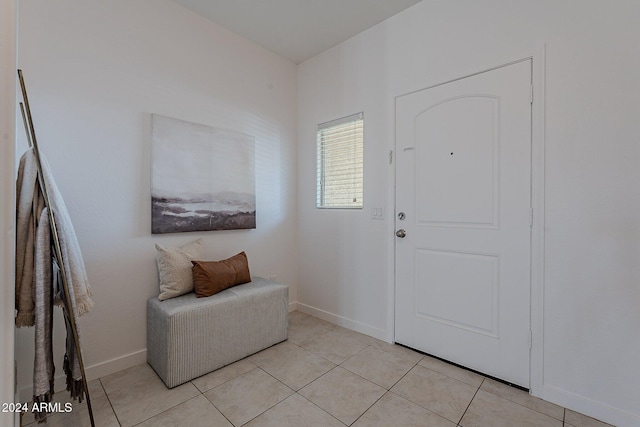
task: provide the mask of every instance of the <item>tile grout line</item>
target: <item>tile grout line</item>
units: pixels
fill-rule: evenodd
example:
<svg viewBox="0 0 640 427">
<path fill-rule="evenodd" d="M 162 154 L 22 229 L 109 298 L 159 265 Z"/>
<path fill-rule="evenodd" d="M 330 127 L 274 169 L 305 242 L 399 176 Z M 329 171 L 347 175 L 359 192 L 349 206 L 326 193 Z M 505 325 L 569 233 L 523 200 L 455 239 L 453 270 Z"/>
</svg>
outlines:
<svg viewBox="0 0 640 427">
<path fill-rule="evenodd" d="M 458 422 L 453 421 L 441 414 L 433 411 L 433 410 L 420 404 L 415 402 L 407 397 L 395 393 L 390 389 L 389 391 L 410 402 L 421 407 L 422 408 L 443 418 L 454 423 L 458 426 L 460 426 L 460 422 L 466 413 L 473 400 L 480 389 L 481 385 L 483 384 L 486 379 L 487 378 L 483 376 L 481 383 L 478 385 L 473 397 L 470 401 Z M 471 387 L 475 387 L 474 386 L 442 372 L 421 365 L 419 360 L 403 377 L 409 374 L 411 370 L 415 369 L 416 366 L 420 366 L 420 367 L 446 377 L 452 380 L 454 380 Z M 421 360 L 425 358 L 431 356 L 425 355 Z"/>
<path fill-rule="evenodd" d="M 385 395 L 390 391 L 385 388 L 357 374 L 352 372 L 338 364 L 312 381 L 311 381 L 303 387 L 302 387 L 294 393 L 299 395 L 323 411 L 343 424 L 349 426 L 353 424 L 376 403 Z M 373 384 L 386 390 L 380 398 L 379 398 L 371 405 L 359 416 L 351 424 L 347 424 L 337 418 L 325 410 L 314 402 L 308 399 L 303 395 L 299 393 L 299 391 L 323 377 L 339 367 Z"/>
<path fill-rule="evenodd" d="M 336 366 L 340 366 L 348 360 L 363 351 L 371 345 L 373 345 L 370 343 L 365 345 L 365 347 L 364 347 L 353 354 L 348 356 L 346 359 L 341 361 L 342 362 L 337 363 L 317 353 L 312 350 L 300 345 L 298 346 L 302 349 L 308 352 L 324 359 L 330 362 L 335 364 Z M 334 331 L 329 331 L 325 334 L 323 334 L 323 336 L 329 333 Z"/>
<path fill-rule="evenodd" d="M 137 423 L 132 425 L 132 427 L 138 426 L 139 425 L 150 420 L 155 417 L 165 413 L 185 403 L 194 399 L 198 398 L 200 396 L 195 396 L 193 397 L 188 399 L 183 402 L 179 403 L 156 414 Z M 121 422 L 120 425 L 122 426 Z"/>
<path fill-rule="evenodd" d="M 526 405 L 511 399 L 512 398 L 502 396 L 498 394 L 492 392 L 486 389 L 482 389 L 482 391 L 498 398 L 504 400 L 513 404 L 519 405 L 527 410 L 535 412 L 541 415 L 557 421 L 561 421 L 564 426 L 565 420 L 566 408 L 559 406 L 563 411 L 563 415 L 562 419 L 558 419 L 551 415 L 536 409 L 530 407 Z M 517 387 L 515 387 L 505 383 L 501 383 L 491 378 L 486 377 L 481 384 L 481 387 L 487 379 L 495 381 L 507 387 L 509 387 L 515 390 L 521 390 Z M 535 398 L 535 396 L 528 395 L 533 398 Z"/>
<path fill-rule="evenodd" d="M 463 419 L 472 403 L 476 397 L 482 385 L 486 379 L 486 377 L 485 377 L 477 388 L 474 394 L 474 395 L 467 406 L 465 410 L 456 424 L 459 426 L 461 426 L 462 419 Z"/>
<path fill-rule="evenodd" d="M 99 382 L 105 393 L 105 396 L 114 415 L 119 426 L 122 426 L 122 423 L 119 418 L 112 403 L 108 393 L 107 392 L 102 382 L 101 378 L 98 378 L 98 382 Z"/>
<path fill-rule="evenodd" d="M 243 426 L 247 424 L 273 408 L 281 403 L 293 395 L 297 393 L 296 391 L 266 371 L 260 366 L 256 365 L 256 368 L 260 370 L 293 392 L 293 393 L 280 400 L 263 411 L 240 426 Z M 220 409 L 216 407 L 214 403 L 211 402 L 218 411 L 224 415 Z M 234 427 L 235 424 L 229 420 Z M 226 416 L 224 417 L 229 419 Z"/>
<path fill-rule="evenodd" d="M 342 364 L 336 365 L 361 378 L 366 381 L 385 389 L 385 392 L 369 406 L 352 422 L 349 426 L 354 424 L 368 411 L 379 401 L 388 393 L 390 392 L 390 387 L 389 389 L 366 378 L 365 378 L 357 373 L 353 372 L 347 368 L 341 365 L 354 357 L 373 345 L 374 344 L 368 344 L 368 345 L 341 363 Z M 404 377 L 405 373 L 401 378 Z M 412 367 L 409 371 L 413 368 Z"/>
<path fill-rule="evenodd" d="M 253 355 L 251 355 L 232 363 L 231 363 L 206 374 L 204 374 L 199 377 L 193 379 L 189 381 L 201 394 L 207 393 L 208 392 L 241 376 L 246 374 L 259 367 L 258 365 L 249 360 L 248 359 Z M 218 370 L 223 369 L 241 361 L 246 361 L 254 366 L 253 368 L 248 371 L 242 373 L 222 382 L 222 383 L 203 391 L 195 384 L 192 382 L 195 380 L 201 378 L 210 374 Z"/>
<path fill-rule="evenodd" d="M 352 371 L 345 367 L 341 364 L 336 366 L 339 366 L 344 369 L 358 376 L 363 379 L 376 385 L 390 392 L 392 388 L 408 374 L 414 368 L 419 364 L 419 360 L 418 362 L 415 362 L 413 366 L 406 371 L 403 375 L 388 388 L 362 376 L 362 375 Z M 344 363 L 351 359 L 352 358 L 350 358 L 341 363 Z M 406 359 L 403 359 L 412 363 L 414 363 Z M 362 351 L 365 349 L 361 350 Z M 380 350 L 383 351 L 385 350 Z"/>
<path fill-rule="evenodd" d="M 297 392 L 295 394 L 306 400 L 306 401 L 310 403 L 331 417 L 335 419 L 339 422 L 344 425 L 346 425 L 346 424 L 322 408 L 312 401 L 308 399 L 304 396 Z"/>
<path fill-rule="evenodd" d="M 345 369 L 361 378 L 379 386 L 386 390 L 384 394 L 379 398 L 362 413 L 354 422 L 349 425 L 355 424 L 360 418 L 385 396 L 389 393 L 396 394 L 390 390 L 399 382 L 414 368 L 418 365 L 419 361 L 415 362 L 413 366 L 405 373 L 388 389 L 385 387 L 375 383 L 363 377 L 358 374 L 351 371 L 343 367 Z M 370 344 L 369 346 L 365 347 L 366 349 L 373 344 Z M 414 403 L 407 399 L 410 403 L 416 404 Z M 429 409 L 423 408 L 427 411 Z M 421 405 L 417 405 L 421 407 Z M 383 351 L 385 350 L 380 350 Z M 403 359 L 406 360 L 408 359 Z M 433 411 L 428 411 L 431 412 Z"/>
<path fill-rule="evenodd" d="M 219 412 L 232 426 L 235 426 L 227 416 L 205 395 L 205 393 L 217 387 L 217 386 L 210 389 L 205 392 L 201 391 L 192 381 L 188 381 L 193 384 L 195 388 L 199 391 L 201 396 Z M 229 381 L 225 381 L 224 383 L 220 384 L 220 385 L 224 384 Z M 237 375 L 239 376 L 234 377 L 234 379 L 238 377 L 242 375 Z"/>
<path fill-rule="evenodd" d="M 321 355 L 314 352 L 313 351 L 306 348 L 305 347 L 294 342 L 291 342 L 292 344 L 297 346 L 299 348 L 311 354 L 329 362 L 337 366 L 340 366 L 340 364 L 334 362 Z M 289 342 L 288 339 L 287 342 Z"/>
<path fill-rule="evenodd" d="M 389 393 L 390 393 L 390 390 L 388 390 L 374 402 L 359 416 L 350 424 L 349 425 L 349 426 L 354 424 L 376 404 L 385 396 Z"/>
<path fill-rule="evenodd" d="M 478 372 L 462 367 L 450 362 L 443 360 L 443 362 L 467 371 L 475 373 L 483 377 L 483 379 L 475 393 L 474 398 L 478 391 L 482 390 L 483 392 L 488 393 L 498 398 L 519 406 L 527 410 L 535 412 L 550 419 L 560 421 L 564 423 L 564 415 L 566 412 L 566 408 L 562 407 L 563 411 L 563 419 L 559 420 L 551 415 L 540 410 L 532 408 L 508 397 L 502 396 L 485 389 L 482 389 L 482 386 L 486 380 L 491 380 L 515 390 L 525 391 L 520 388 L 498 380 L 494 378 L 488 377 Z M 425 368 L 446 376 L 450 378 L 468 385 L 472 385 L 455 377 L 451 376 L 447 373 L 420 365 Z M 431 355 L 425 354 L 423 358 L 432 357 Z M 441 360 L 436 358 L 434 359 Z"/>
<path fill-rule="evenodd" d="M 295 346 L 335 365 L 329 370 L 313 380 L 296 390 L 281 381 L 256 363 L 249 360 L 255 367 L 251 371 L 255 369 L 259 369 L 263 372 L 289 389 L 294 393 L 286 397 L 263 411 L 242 425 L 245 425 L 263 414 L 292 396 L 296 394 L 313 404 L 321 410 L 337 420 L 343 424 L 342 422 L 330 414 L 307 399 L 299 393 L 300 390 L 322 377 L 340 365 L 333 362 L 321 356 L 316 354 L 309 350 L 287 339 L 285 342 L 289 342 Z M 247 373 L 244 373 L 226 381 L 219 385 L 206 391 L 208 392 L 224 384 Z M 220 409 L 216 407 L 214 403 L 207 399 L 231 424 L 235 426 L 224 414 Z M 199 387 L 195 387 L 203 396 L 205 392 L 200 391 Z M 248 359 L 254 355 L 250 355 L 244 359 Z"/>
<path fill-rule="evenodd" d="M 334 330 L 333 326 L 340 326 L 338 325 L 329 324 L 332 326 L 329 330 L 327 330 L 316 336 L 310 341 L 312 342 L 328 334 Z M 304 345 L 296 343 L 296 342 L 290 340 L 288 336 L 290 334 L 287 334 L 287 341 L 289 341 L 302 348 L 306 349 Z M 307 315 L 307 316 L 312 317 L 314 316 Z M 309 351 L 311 350 L 306 350 Z"/>
<path fill-rule="evenodd" d="M 160 412 L 133 424 L 132 423 L 132 427 L 136 426 L 147 421 L 180 405 L 197 397 L 197 395 L 176 404 Z M 112 403 L 108 393 L 106 389 L 102 383 L 102 378 L 97 378 L 104 391 L 108 402 L 119 426 L 123 427 L 123 421 L 121 421 Z M 191 380 L 179 385 L 181 386 L 188 383 L 192 385 L 199 394 L 203 394 L 192 382 Z M 114 393 L 126 387 L 121 387 L 110 391 Z M 136 384 L 143 382 L 145 380 L 141 380 L 128 386 L 130 387 Z M 161 381 L 162 381 L 158 375 L 155 371 L 153 371 L 154 375 Z M 149 365 L 147 363 L 143 363 L 135 366 L 145 365 Z M 163 385 L 166 386 L 163 381 Z"/>
</svg>

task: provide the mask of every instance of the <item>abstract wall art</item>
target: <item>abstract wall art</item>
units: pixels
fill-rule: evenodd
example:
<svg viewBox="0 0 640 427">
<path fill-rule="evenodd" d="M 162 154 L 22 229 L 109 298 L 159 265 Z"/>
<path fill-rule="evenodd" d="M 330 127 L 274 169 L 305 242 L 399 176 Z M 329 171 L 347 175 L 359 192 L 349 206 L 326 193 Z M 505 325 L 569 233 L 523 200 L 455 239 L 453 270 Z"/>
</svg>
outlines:
<svg viewBox="0 0 640 427">
<path fill-rule="evenodd" d="M 152 210 L 152 234 L 216 230 L 251 229 L 256 228 L 255 162 L 254 137 L 241 133 L 188 122 L 159 115 L 152 113 L 151 182 Z"/>
</svg>

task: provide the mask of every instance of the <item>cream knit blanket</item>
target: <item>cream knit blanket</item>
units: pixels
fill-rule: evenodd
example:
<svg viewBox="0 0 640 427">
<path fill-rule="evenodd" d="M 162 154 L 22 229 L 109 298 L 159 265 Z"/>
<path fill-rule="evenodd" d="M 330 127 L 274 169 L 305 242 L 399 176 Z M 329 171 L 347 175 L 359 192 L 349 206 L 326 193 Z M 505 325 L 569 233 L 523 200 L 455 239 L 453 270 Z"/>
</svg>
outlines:
<svg viewBox="0 0 640 427">
<path fill-rule="evenodd" d="M 35 326 L 34 384 L 33 389 L 34 402 L 50 402 L 54 391 L 53 383 L 55 370 L 52 351 L 52 324 L 53 304 L 62 305 L 64 294 L 57 279 L 58 274 L 53 265 L 51 226 L 49 219 L 49 209 L 44 207 L 44 199 L 38 180 L 37 162 L 34 151 L 30 149 L 22 156 L 19 166 L 17 184 L 16 267 L 16 326 Z M 81 252 L 68 212 L 45 159 L 41 157 L 41 164 L 59 239 L 63 268 L 66 276 L 70 298 L 67 305 L 71 312 L 63 310 L 65 317 L 72 316 L 75 320 L 94 306 Z M 67 320 L 67 351 L 63 365 L 67 380 L 67 390 L 71 391 L 72 398 L 81 400 L 84 392 L 78 356 L 75 349 L 75 342 Z M 38 421 L 45 421 L 46 411 L 35 414 Z"/>
<path fill-rule="evenodd" d="M 40 229 L 39 224 L 44 205 L 44 199 L 37 180 L 38 170 L 34 151 L 30 148 L 21 158 L 18 172 L 17 189 L 16 259 L 16 323 L 17 327 L 34 325 L 35 313 L 34 293 L 36 280 L 51 280 L 46 277 L 36 277 L 36 252 L 45 249 L 36 243 L 36 234 L 50 233 L 49 223 Z M 45 158 L 41 156 L 43 173 L 53 210 L 61 246 L 65 272 L 69 286 L 73 286 L 74 301 L 77 312 L 73 314 L 77 317 L 90 311 L 94 305 L 81 251 L 68 211 L 51 173 Z M 62 303 L 58 294 L 55 299 L 58 306 Z"/>
</svg>

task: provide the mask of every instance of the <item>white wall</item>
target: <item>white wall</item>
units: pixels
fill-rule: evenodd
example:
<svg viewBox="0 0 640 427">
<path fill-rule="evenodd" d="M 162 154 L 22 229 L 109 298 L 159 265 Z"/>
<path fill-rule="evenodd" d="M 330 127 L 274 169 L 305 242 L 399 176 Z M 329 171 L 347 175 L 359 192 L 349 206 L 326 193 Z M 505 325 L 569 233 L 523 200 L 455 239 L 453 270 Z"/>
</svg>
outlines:
<svg viewBox="0 0 640 427">
<path fill-rule="evenodd" d="M 145 360 L 145 300 L 157 293 L 153 243 L 180 244 L 202 236 L 213 259 L 247 249 L 253 274 L 276 275 L 291 286 L 291 301 L 299 301 L 302 309 L 381 338 L 393 338 L 393 169 L 386 157 L 394 145 L 394 96 L 535 53 L 546 42 L 546 177 L 543 374 L 541 395 L 545 398 L 622 426 L 640 424 L 640 372 L 636 367 L 640 344 L 636 331 L 640 318 L 640 175 L 639 112 L 640 30 L 636 24 L 640 6 L 636 1 L 520 0 L 429 0 L 298 66 L 298 146 L 296 154 L 296 66 L 198 17 L 169 1 L 21 0 L 19 64 L 25 71 L 39 138 L 70 209 L 84 253 L 97 304 L 95 311 L 81 319 L 85 357 L 91 379 Z M 257 141 L 258 230 L 150 236 L 149 116 L 151 112 L 254 134 Z M 344 212 L 314 209 L 316 124 L 359 111 L 365 112 L 365 210 Z M 29 329 L 18 331 L 19 388 L 29 387 L 32 340 Z M 385 207 L 386 221 L 371 220 L 372 207 Z"/>
<path fill-rule="evenodd" d="M 388 151 L 394 147 L 394 96 L 538 53 L 546 43 L 545 168 L 545 252 L 543 302 L 544 341 L 535 348 L 543 357 L 539 392 L 544 398 L 621 426 L 640 425 L 640 371 L 637 367 L 640 339 L 637 331 L 640 320 L 640 147 L 640 82 L 639 1 L 523 0 L 426 0 L 336 47 L 301 64 L 298 75 L 299 283 L 298 296 L 300 309 L 388 340 L 393 337 L 393 244 L 394 174 L 387 160 Z M 360 111 L 365 113 L 365 208 L 361 211 L 317 211 L 314 206 L 315 178 L 315 130 L 318 123 Z M 385 207 L 386 221 L 371 220 L 372 207 Z"/>
<path fill-rule="evenodd" d="M 14 264 L 15 194 L 15 166 L 14 162 L 15 150 L 15 106 L 14 99 L 16 75 L 16 0 L 0 0 L 0 94 L 0 162 L 0 304 L 0 379 L 0 403 L 14 401 L 14 334 L 13 320 L 14 316 Z M 0 411 L 0 427 L 14 426 L 14 414 Z"/>
<path fill-rule="evenodd" d="M 46 0 L 21 0 L 19 14 L 19 66 L 24 70 L 40 148 L 48 159 L 73 220 L 86 263 L 96 305 L 93 312 L 80 318 L 81 337 L 89 380 L 146 361 L 146 300 L 158 294 L 154 243 L 175 246 L 203 237 L 209 259 L 222 259 L 245 249 L 253 275 L 273 276 L 290 286 L 290 300 L 296 302 L 297 268 L 296 235 L 296 65 L 166 0 Z M 150 235 L 150 117 L 153 113 L 246 133 L 256 137 L 257 230 Z M 33 341 L 32 329 L 20 329 L 18 335 L 19 387 L 27 399 L 31 380 Z M 59 314 L 56 321 L 56 362 L 61 362 L 65 335 Z M 26 148 L 22 140 L 19 154 Z"/>
</svg>

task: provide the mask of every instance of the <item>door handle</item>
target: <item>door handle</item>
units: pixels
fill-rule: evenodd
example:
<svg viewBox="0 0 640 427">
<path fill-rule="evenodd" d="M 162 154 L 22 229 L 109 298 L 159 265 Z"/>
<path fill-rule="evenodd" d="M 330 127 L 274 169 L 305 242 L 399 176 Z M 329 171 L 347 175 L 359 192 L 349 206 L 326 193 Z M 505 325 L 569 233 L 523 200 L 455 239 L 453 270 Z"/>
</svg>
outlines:
<svg viewBox="0 0 640 427">
<path fill-rule="evenodd" d="M 406 235 L 406 231 L 403 229 L 399 229 L 396 233 L 395 232 L 396 236 L 400 238 L 404 238 Z"/>
</svg>

